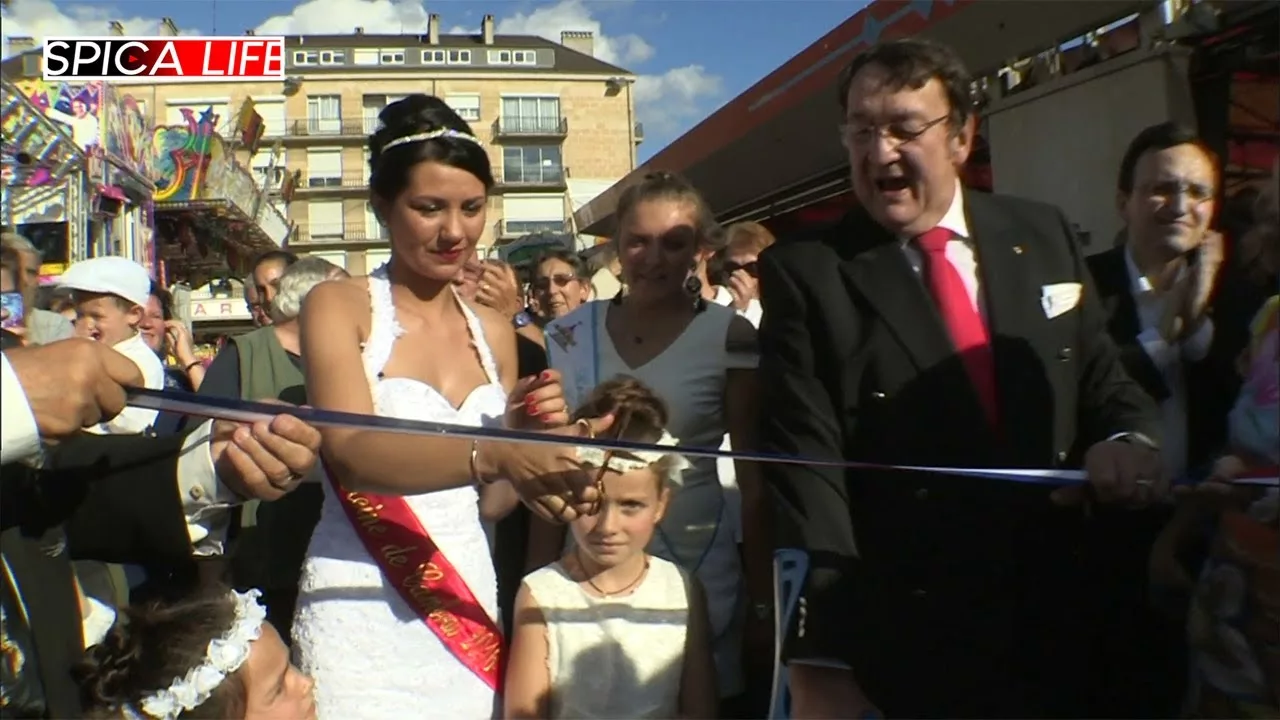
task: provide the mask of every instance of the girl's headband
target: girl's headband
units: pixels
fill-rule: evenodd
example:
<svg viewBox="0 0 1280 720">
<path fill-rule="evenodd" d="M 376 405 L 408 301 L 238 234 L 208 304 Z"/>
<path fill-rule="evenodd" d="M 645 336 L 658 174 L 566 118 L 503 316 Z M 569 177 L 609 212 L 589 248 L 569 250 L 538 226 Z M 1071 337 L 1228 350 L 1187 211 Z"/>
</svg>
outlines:
<svg viewBox="0 0 1280 720">
<path fill-rule="evenodd" d="M 467 141 L 480 146 L 479 140 L 472 135 L 452 129 L 442 128 L 433 131 L 415 134 L 394 139 L 383 146 L 382 151 L 386 151 L 399 146 L 414 143 L 423 142 L 439 138 L 446 137 Z"/>
<path fill-rule="evenodd" d="M 260 637 L 262 624 L 266 619 L 266 608 L 259 602 L 260 590 L 252 589 L 245 593 L 231 592 L 235 602 L 235 617 L 229 629 L 221 636 L 210 641 L 204 661 L 189 670 L 184 676 L 175 678 L 167 688 L 145 697 L 138 705 L 141 711 L 129 706 L 124 707 L 125 716 L 133 719 L 154 718 L 160 720 L 174 720 L 182 713 L 196 708 L 208 700 L 219 685 L 242 666 L 249 656 L 251 643 Z"/>
<path fill-rule="evenodd" d="M 624 473 L 647 468 L 666 458 L 672 459 L 664 481 L 677 488 L 683 483 L 682 472 L 691 465 L 684 456 L 674 452 L 641 451 L 627 452 L 622 454 L 594 447 L 577 447 L 579 462 L 598 468 L 605 467 L 619 473 Z M 675 448 L 680 442 L 664 429 L 662 436 L 653 444 L 661 446 Z"/>
</svg>

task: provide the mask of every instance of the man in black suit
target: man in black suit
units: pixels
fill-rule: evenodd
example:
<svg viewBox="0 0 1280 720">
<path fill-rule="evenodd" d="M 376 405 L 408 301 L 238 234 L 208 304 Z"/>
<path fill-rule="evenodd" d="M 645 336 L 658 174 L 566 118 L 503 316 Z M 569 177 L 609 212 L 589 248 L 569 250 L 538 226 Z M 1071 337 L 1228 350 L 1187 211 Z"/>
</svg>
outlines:
<svg viewBox="0 0 1280 720">
<path fill-rule="evenodd" d="M 833 227 L 774 246 L 760 256 L 762 406 L 771 408 L 762 428 L 763 451 L 890 464 L 1022 468 L 1086 468 L 1089 484 L 1052 491 L 1044 486 L 943 474 L 766 465 L 779 505 L 778 547 L 804 549 L 811 565 L 783 648 L 791 679 L 793 718 L 858 717 L 877 712 L 904 717 L 992 717 L 1083 716 L 1093 711 L 1088 636 L 1104 599 L 1090 581 L 1089 559 L 1078 552 L 1089 523 L 1079 501 L 1144 504 L 1164 494 L 1155 444 L 1160 427 L 1152 400 L 1124 373 L 1071 228 L 1059 209 L 1034 202 L 962 191 L 957 174 L 969 154 L 974 130 L 969 75 L 952 50 L 926 41 L 902 40 L 875 46 L 854 59 L 841 83 L 842 133 L 860 206 Z"/>
<path fill-rule="evenodd" d="M 6 349 L 3 361 L 3 443 L 0 447 L 0 555 L 5 578 L 0 599 L 0 717 L 77 717 L 81 710 L 70 671 L 87 646 L 99 641 L 115 618 L 112 610 L 85 597 L 77 589 L 69 561 L 80 558 L 123 563 L 172 563 L 216 541 L 214 515 L 244 497 L 275 499 L 292 489 L 317 461 L 318 431 L 285 414 L 249 427 L 220 422 L 204 424 L 189 435 L 166 438 L 86 435 L 78 430 L 115 415 L 125 404 L 124 386 L 142 383 L 136 365 L 110 348 L 85 340 L 67 340 L 41 347 Z M 41 441 L 48 443 L 38 469 L 17 462 L 41 450 Z"/>
<path fill-rule="evenodd" d="M 1160 406 L 1163 425 L 1162 455 L 1165 473 L 1172 478 L 1200 475 L 1224 448 L 1228 414 L 1242 381 L 1234 365 L 1248 342 L 1248 324 L 1257 304 L 1244 313 L 1232 311 L 1238 303 L 1223 303 L 1226 312 L 1211 312 L 1211 304 L 1247 284 L 1220 276 L 1224 255 L 1224 237 L 1209 229 L 1216 213 L 1219 177 L 1216 159 L 1191 128 L 1168 122 L 1146 128 L 1135 136 L 1119 164 L 1116 204 L 1125 224 L 1116 247 L 1090 257 L 1088 262 L 1107 316 L 1107 327 L 1127 371 Z M 1112 689 L 1117 717 L 1170 717 L 1179 712 L 1185 675 L 1184 606 L 1192 584 L 1190 568 L 1201 565 L 1203 548 L 1176 548 L 1155 540 L 1172 515 L 1172 508 L 1156 506 L 1133 517 L 1101 516 L 1099 534 L 1110 553 L 1099 575 L 1110 575 L 1112 603 L 1104 634 L 1116 645 L 1108 660 L 1127 664 L 1127 676 Z M 1173 612 L 1171 618 L 1153 611 L 1152 596 Z M 1147 568 L 1159 594 L 1149 590 Z"/>
<path fill-rule="evenodd" d="M 1119 348 L 1127 372 L 1160 404 L 1165 425 L 1161 450 L 1166 473 L 1177 476 L 1213 460 L 1225 440 L 1226 416 L 1241 382 L 1233 367 L 1247 342 L 1249 317 L 1229 318 L 1226 329 L 1210 310 L 1224 256 L 1223 236 L 1209 229 L 1215 215 L 1219 181 L 1216 161 L 1191 128 L 1170 122 L 1149 127 L 1135 136 L 1120 163 L 1116 203 L 1125 223 L 1119 246 L 1090 257 L 1088 263 L 1108 318 L 1108 330 Z"/>
</svg>

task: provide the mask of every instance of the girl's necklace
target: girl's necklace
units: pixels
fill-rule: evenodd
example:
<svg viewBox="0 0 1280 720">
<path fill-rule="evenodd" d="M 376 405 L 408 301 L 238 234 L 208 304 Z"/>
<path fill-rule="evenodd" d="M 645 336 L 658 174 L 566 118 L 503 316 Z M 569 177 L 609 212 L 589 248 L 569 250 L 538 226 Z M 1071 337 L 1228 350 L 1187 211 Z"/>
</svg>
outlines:
<svg viewBox="0 0 1280 720">
<path fill-rule="evenodd" d="M 596 584 L 586 572 L 585 565 L 582 561 L 580 553 L 580 549 L 575 547 L 575 557 L 580 567 L 583 571 L 584 578 L 588 585 L 601 596 L 602 599 L 610 599 L 615 596 L 624 594 L 630 591 L 641 582 L 647 573 L 649 566 L 649 560 L 646 555 L 642 570 L 633 581 L 624 587 L 612 593 L 604 591 Z"/>
</svg>

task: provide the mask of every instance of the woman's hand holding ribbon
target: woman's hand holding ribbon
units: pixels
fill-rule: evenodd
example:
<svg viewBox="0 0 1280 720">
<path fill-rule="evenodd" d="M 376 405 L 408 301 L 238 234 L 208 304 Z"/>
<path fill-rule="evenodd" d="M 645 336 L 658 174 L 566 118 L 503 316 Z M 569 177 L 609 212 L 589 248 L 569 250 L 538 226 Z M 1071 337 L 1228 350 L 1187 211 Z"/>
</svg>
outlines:
<svg viewBox="0 0 1280 720">
<path fill-rule="evenodd" d="M 538 430 L 561 427 L 567 425 L 570 419 L 570 410 L 564 396 L 560 372 L 553 370 L 547 370 L 539 374 L 523 378 L 517 381 L 508 399 L 505 424 L 509 429 Z"/>
<path fill-rule="evenodd" d="M 546 434 L 564 436 L 565 445 L 533 444 L 497 441 L 478 441 L 475 457 L 476 469 L 481 478 L 501 478 L 510 482 L 524 503 L 539 516 L 551 522 L 567 522 L 594 512 L 599 500 L 594 474 L 579 462 L 572 438 L 593 437 L 608 430 L 615 420 L 611 415 L 545 430 Z"/>
</svg>

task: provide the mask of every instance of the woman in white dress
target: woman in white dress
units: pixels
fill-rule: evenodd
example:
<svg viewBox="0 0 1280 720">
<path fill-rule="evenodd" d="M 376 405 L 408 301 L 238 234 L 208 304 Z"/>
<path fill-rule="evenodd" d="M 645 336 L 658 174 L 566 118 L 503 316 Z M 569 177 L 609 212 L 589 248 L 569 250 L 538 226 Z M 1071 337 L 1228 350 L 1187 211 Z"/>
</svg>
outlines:
<svg viewBox="0 0 1280 720">
<path fill-rule="evenodd" d="M 562 447 L 402 435 L 368 430 L 325 429 L 323 457 L 328 473 L 324 507 L 303 568 L 293 636 L 298 662 L 316 679 L 318 716 L 334 720 L 420 717 L 477 719 L 494 716 L 501 664 L 494 569 L 477 508 L 477 486 L 505 477 L 537 512 L 573 518 L 595 502 L 591 480 Z M 315 406 L 331 410 L 470 425 L 563 426 L 569 419 L 555 373 L 517 380 L 515 332 L 508 319 L 459 299 L 452 285 L 484 229 L 487 193 L 494 184 L 487 155 L 466 124 L 438 98 L 416 95 L 388 106 L 381 114 L 382 127 L 370 138 L 371 187 L 375 210 L 390 232 L 391 261 L 366 277 L 322 284 L 309 293 L 300 319 L 308 398 Z M 568 438 L 581 428 L 555 429 Z"/>
</svg>

